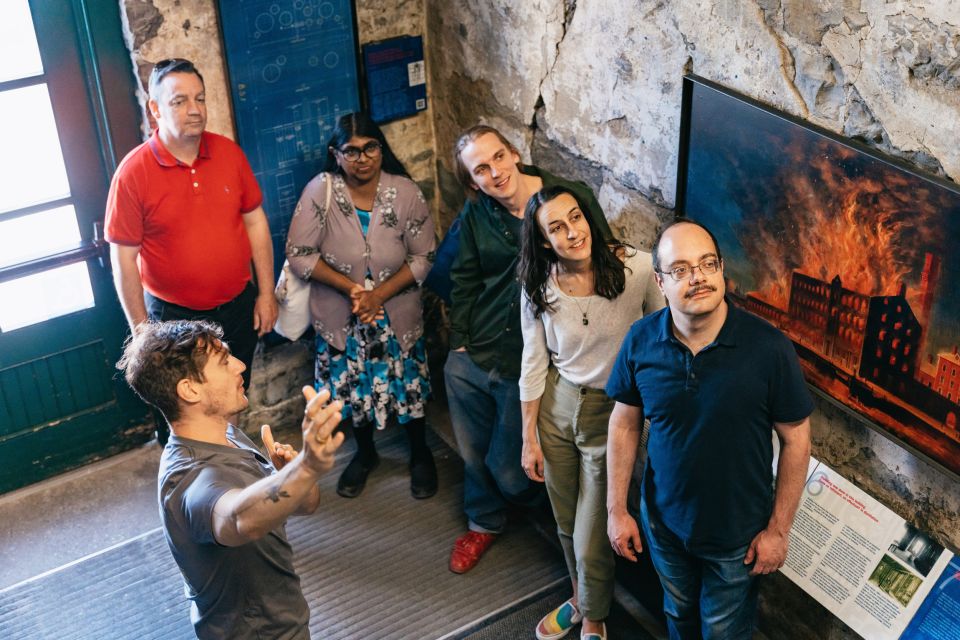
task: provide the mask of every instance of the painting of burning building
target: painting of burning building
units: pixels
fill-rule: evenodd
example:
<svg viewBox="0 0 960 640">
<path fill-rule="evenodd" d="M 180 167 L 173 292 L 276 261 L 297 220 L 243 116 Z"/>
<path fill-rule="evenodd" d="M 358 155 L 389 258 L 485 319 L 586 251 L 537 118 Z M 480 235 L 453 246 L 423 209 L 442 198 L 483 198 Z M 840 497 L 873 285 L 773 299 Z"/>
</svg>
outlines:
<svg viewBox="0 0 960 640">
<path fill-rule="evenodd" d="M 924 174 L 852 142 L 789 117 L 701 79 L 689 76 L 684 82 L 684 107 L 677 194 L 678 212 L 706 224 L 716 234 L 724 259 L 729 300 L 774 323 L 793 340 L 808 382 L 826 398 L 856 414 L 950 472 L 960 475 L 960 353 L 960 293 L 948 285 L 960 276 L 960 190 L 955 184 Z"/>
</svg>

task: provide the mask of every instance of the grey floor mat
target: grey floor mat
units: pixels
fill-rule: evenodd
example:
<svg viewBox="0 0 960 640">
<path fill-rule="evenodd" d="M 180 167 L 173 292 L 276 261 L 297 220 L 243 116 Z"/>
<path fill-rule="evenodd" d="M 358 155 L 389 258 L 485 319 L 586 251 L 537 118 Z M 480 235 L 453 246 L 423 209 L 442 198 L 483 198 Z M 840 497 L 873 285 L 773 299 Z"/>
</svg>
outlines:
<svg viewBox="0 0 960 640">
<path fill-rule="evenodd" d="M 432 440 L 441 482 L 439 494 L 421 502 L 410 497 L 405 438 L 398 428 L 377 435 L 382 461 L 361 497 L 349 501 L 334 494 L 335 481 L 351 454 L 345 451 L 337 467 L 323 482 L 324 498 L 316 515 L 290 520 L 288 531 L 311 614 L 311 631 L 314 639 L 420 639 L 441 638 L 520 601 L 566 576 L 561 556 L 530 525 L 519 521 L 495 543 L 473 571 L 459 577 L 446 569 L 450 546 L 465 525 L 462 510 L 462 465 L 457 455 L 433 436 Z M 193 639 L 180 578 L 159 529 L 40 577 L 0 591 L 0 636 L 5 640 L 115 638 Z"/>
</svg>

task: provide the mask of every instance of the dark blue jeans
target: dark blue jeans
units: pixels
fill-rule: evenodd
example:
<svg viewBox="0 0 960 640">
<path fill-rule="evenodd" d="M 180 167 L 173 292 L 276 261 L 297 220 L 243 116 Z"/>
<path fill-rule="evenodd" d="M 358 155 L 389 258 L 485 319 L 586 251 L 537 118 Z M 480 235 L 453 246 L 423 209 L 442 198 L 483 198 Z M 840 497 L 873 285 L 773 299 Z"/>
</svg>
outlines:
<svg viewBox="0 0 960 640">
<path fill-rule="evenodd" d="M 506 523 L 506 507 L 509 502 L 525 505 L 536 505 L 542 498 L 541 486 L 529 480 L 521 467 L 522 431 L 518 378 L 501 376 L 497 370 L 486 371 L 475 364 L 466 352 L 450 351 L 445 367 L 445 380 L 452 426 L 465 467 L 464 492 L 464 507 L 471 531 L 501 533 Z"/>
<path fill-rule="evenodd" d="M 748 545 L 727 551 L 705 552 L 693 552 L 654 515 L 649 513 L 645 501 L 641 500 L 640 515 L 648 552 L 664 589 L 664 611 L 671 640 L 751 640 L 753 633 L 757 600 L 757 578 L 748 574 L 752 567 L 743 563 Z"/>
</svg>

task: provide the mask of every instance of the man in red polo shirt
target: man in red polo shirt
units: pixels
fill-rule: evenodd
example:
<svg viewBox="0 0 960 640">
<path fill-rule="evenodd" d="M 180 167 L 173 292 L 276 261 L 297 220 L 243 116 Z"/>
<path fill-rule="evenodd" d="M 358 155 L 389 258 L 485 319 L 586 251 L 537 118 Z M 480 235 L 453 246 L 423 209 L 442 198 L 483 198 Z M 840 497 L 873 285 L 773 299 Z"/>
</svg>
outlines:
<svg viewBox="0 0 960 640">
<path fill-rule="evenodd" d="M 207 121 L 203 77 L 189 60 L 173 59 L 156 63 L 149 80 L 149 108 L 158 126 L 149 140 L 131 151 L 121 162 L 113 178 L 107 202 L 106 237 L 110 243 L 115 286 L 132 331 L 145 320 L 206 319 L 219 323 L 232 353 L 245 364 L 244 387 L 249 387 L 250 367 L 258 338 L 272 329 L 278 312 L 273 292 L 273 252 L 268 223 L 261 205 L 262 195 L 242 150 L 231 140 L 204 130 Z M 251 260 L 256 281 L 251 281 Z"/>
</svg>

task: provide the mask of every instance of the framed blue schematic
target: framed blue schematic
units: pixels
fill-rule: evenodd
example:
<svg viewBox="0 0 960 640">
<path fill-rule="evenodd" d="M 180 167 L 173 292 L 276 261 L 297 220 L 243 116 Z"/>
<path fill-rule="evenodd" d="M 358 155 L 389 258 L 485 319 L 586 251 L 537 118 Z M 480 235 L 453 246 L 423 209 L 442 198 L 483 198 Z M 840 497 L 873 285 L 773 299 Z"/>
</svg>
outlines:
<svg viewBox="0 0 960 640">
<path fill-rule="evenodd" d="M 286 233 L 292 213 L 303 187 L 321 168 L 326 154 L 326 144 L 338 117 L 360 109 L 357 37 L 352 0 L 219 0 L 219 12 L 239 145 L 245 151 L 264 194 L 263 206 L 270 222 L 277 273 L 283 260 Z"/>
</svg>

